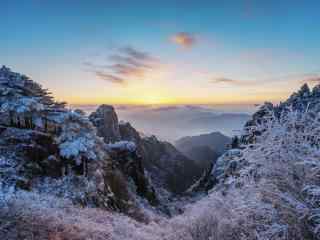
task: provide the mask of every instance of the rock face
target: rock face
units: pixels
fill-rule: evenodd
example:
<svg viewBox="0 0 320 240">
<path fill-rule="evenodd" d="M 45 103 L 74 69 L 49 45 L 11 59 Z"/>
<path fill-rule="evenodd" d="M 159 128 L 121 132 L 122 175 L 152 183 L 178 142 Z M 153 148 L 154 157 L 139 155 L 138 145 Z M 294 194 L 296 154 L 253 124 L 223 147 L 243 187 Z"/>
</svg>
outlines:
<svg viewBox="0 0 320 240">
<path fill-rule="evenodd" d="M 0 149 L 2 162 L 1 162 L 0 166 L 3 184 L 9 184 L 26 190 L 30 190 L 32 186 L 32 181 L 38 177 L 44 176 L 61 177 L 62 173 L 62 167 L 61 162 L 56 160 L 55 156 L 58 155 L 58 147 L 55 145 L 51 136 L 47 134 L 30 130 L 18 130 L 14 128 L 4 128 L 0 135 Z"/>
<path fill-rule="evenodd" d="M 89 118 L 95 127 L 97 128 L 98 136 L 103 137 L 106 143 L 119 141 L 121 137 L 120 136 L 119 124 L 117 115 L 114 110 L 113 106 L 107 105 L 101 105 L 96 111 L 89 116 Z"/>
<path fill-rule="evenodd" d="M 135 143 L 137 147 L 137 153 L 141 158 L 141 163 L 150 176 L 153 183 L 159 188 L 163 188 L 170 192 L 177 193 L 182 193 L 201 176 L 202 173 L 200 168 L 191 160 L 186 157 L 175 148 L 172 144 L 158 140 L 155 136 L 142 138 L 137 130 L 128 123 L 121 122 L 118 127 L 120 134 L 120 139 L 122 140 L 131 141 Z M 95 124 L 100 123 L 104 126 L 97 125 L 98 135 L 106 139 L 112 134 L 103 130 L 110 129 L 104 124 L 108 121 L 102 119 L 100 114 L 96 112 L 91 114 L 90 119 Z M 105 115 L 104 118 L 109 119 L 117 114 L 113 111 L 108 113 L 112 116 Z M 99 110 L 104 107 L 102 106 L 97 109 Z M 111 139 L 110 141 L 115 141 L 115 139 Z M 97 116 L 98 120 L 95 120 Z M 99 132 L 101 128 L 102 132 Z"/>
<path fill-rule="evenodd" d="M 256 136 L 261 136 L 265 130 L 266 129 L 258 127 L 265 123 L 274 118 L 275 116 L 274 114 L 276 113 L 275 109 L 272 103 L 266 102 L 265 104 L 261 106 L 259 110 L 253 114 L 252 118 L 246 123 L 244 129 L 244 133 L 241 137 L 241 142 L 248 144 L 253 143 L 256 141 Z"/>
<path fill-rule="evenodd" d="M 143 161 L 154 182 L 159 186 L 163 187 L 169 191 L 177 194 L 181 194 L 200 177 L 202 173 L 200 168 L 196 165 L 194 161 L 186 157 L 181 153 L 171 144 L 167 142 L 159 141 L 156 137 L 152 136 L 153 137 L 147 137 L 142 139 L 141 150 Z"/>
<path fill-rule="evenodd" d="M 111 179 L 108 179 L 112 182 L 111 189 L 115 194 L 117 201 L 115 202 L 120 202 L 120 208 L 125 209 L 125 212 L 129 210 L 126 203 L 130 201 L 135 202 L 135 194 L 146 200 L 153 206 L 159 205 L 159 200 L 149 178 L 145 174 L 141 156 L 137 147 L 135 145 L 141 141 L 140 137 L 137 131 L 128 124 L 119 124 L 117 115 L 113 107 L 108 105 L 102 105 L 98 107 L 97 111 L 92 113 L 89 117 L 90 121 L 97 127 L 97 135 L 103 138 L 105 143 L 107 143 L 108 151 L 112 159 L 112 167 L 106 174 Z M 129 182 L 134 182 L 134 187 L 130 186 Z"/>
<path fill-rule="evenodd" d="M 134 189 L 130 189 L 130 186 L 125 184 L 117 189 L 117 186 L 111 186 L 116 191 L 123 191 L 123 189 L 127 189 L 127 192 L 136 193 L 142 198 L 146 199 L 153 207 L 159 205 L 159 201 L 154 188 L 151 183 L 150 180 L 145 173 L 141 159 L 141 156 L 138 155 L 136 150 L 129 149 L 123 150 L 125 149 L 113 148 L 108 151 L 113 159 L 113 168 L 109 174 L 114 174 L 114 172 L 117 172 L 118 177 L 125 179 L 124 183 L 133 182 L 134 184 Z"/>
</svg>

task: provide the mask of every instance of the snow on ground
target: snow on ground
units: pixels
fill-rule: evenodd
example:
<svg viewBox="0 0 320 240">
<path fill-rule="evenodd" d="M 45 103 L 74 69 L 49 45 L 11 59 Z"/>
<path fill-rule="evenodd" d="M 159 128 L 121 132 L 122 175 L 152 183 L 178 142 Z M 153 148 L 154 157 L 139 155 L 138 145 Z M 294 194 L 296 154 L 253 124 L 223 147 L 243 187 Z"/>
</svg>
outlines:
<svg viewBox="0 0 320 240">
<path fill-rule="evenodd" d="M 165 234 L 159 223 L 151 222 L 147 225 L 138 222 L 124 215 L 99 209 L 91 208 L 82 208 L 76 207 L 66 200 L 59 199 L 48 195 L 44 195 L 26 192 L 19 192 L 10 196 L 10 199 L 6 193 L 6 199 L 0 196 L 0 213 L 1 219 L 6 219 L 7 223 L 0 220 L 0 239 L 10 239 L 9 235 L 14 237 L 14 233 L 22 234 L 26 234 L 25 239 L 103 239 L 121 240 L 126 239 L 138 240 L 151 239 L 165 239 L 161 237 Z M 36 235 L 39 238 L 31 238 Z M 5 205 L 4 200 L 7 200 Z M 21 239 L 19 238 L 11 238 L 14 239 Z"/>
</svg>

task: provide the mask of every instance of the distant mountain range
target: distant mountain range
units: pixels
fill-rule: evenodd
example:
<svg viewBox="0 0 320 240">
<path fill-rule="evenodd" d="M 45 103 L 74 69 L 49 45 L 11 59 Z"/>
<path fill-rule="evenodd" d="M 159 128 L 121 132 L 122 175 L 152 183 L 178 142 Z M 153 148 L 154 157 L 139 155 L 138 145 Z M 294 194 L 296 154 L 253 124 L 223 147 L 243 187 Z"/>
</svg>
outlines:
<svg viewBox="0 0 320 240">
<path fill-rule="evenodd" d="M 218 130 L 222 132 L 227 135 L 231 136 L 237 134 L 237 133 L 250 118 L 250 115 L 245 113 L 223 113 L 221 114 L 209 114 L 205 116 L 197 116 L 192 119 L 188 121 L 189 125 L 195 128 Z"/>
<path fill-rule="evenodd" d="M 176 141 L 175 144 L 178 150 L 185 154 L 188 158 L 192 159 L 204 170 L 208 169 L 210 165 L 214 161 L 227 150 L 227 146 L 231 143 L 231 138 L 224 135 L 219 132 L 212 132 L 212 133 L 193 136 L 184 137 Z"/>
<path fill-rule="evenodd" d="M 227 145 L 231 143 L 231 138 L 226 136 L 219 132 L 213 132 L 211 133 L 198 135 L 194 136 L 190 136 L 184 137 L 180 139 L 175 142 L 175 146 L 181 151 L 184 151 L 191 148 L 195 147 L 206 146 L 210 148 L 212 150 L 219 154 L 221 154 L 226 151 L 227 147 Z"/>
</svg>

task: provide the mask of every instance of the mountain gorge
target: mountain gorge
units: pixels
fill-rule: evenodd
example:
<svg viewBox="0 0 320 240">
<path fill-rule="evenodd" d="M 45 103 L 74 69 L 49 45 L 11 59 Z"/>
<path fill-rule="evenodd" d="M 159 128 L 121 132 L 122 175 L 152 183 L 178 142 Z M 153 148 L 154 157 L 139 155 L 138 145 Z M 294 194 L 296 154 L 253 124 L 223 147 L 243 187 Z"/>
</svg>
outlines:
<svg viewBox="0 0 320 240">
<path fill-rule="evenodd" d="M 201 170 L 197 166 L 193 160 L 189 159 L 181 153 L 170 143 L 158 140 L 155 136 L 146 137 L 142 137 L 140 133 L 128 122 L 119 122 L 117 115 L 113 107 L 108 105 L 102 105 L 88 117 L 97 129 L 97 135 L 103 138 L 105 142 L 112 145 L 123 142 L 129 142 L 134 143 L 137 148 L 136 151 L 137 155 L 141 158 L 141 164 L 151 178 L 153 183 L 156 184 L 159 188 L 169 192 L 178 194 L 184 192 L 201 174 Z"/>
<path fill-rule="evenodd" d="M 48 91 L 26 76 L 2 67 L 0 71 L 0 239 L 117 239 L 216 240 L 224 239 L 228 240 L 245 239 L 259 240 L 274 239 L 281 240 L 320 239 L 320 186 L 319 177 L 320 161 L 320 86 L 311 89 L 305 84 L 298 92 L 291 95 L 288 100 L 278 105 L 266 103 L 259 108 L 246 123 L 236 144 L 229 138 L 217 133 L 184 138 L 177 142 L 176 147 L 153 136 L 144 137 L 129 123 L 119 121 L 113 106 L 103 105 L 87 117 L 81 110 L 69 110 L 65 103 L 55 101 Z M 204 153 L 205 164 L 199 165 L 200 153 Z"/>
</svg>

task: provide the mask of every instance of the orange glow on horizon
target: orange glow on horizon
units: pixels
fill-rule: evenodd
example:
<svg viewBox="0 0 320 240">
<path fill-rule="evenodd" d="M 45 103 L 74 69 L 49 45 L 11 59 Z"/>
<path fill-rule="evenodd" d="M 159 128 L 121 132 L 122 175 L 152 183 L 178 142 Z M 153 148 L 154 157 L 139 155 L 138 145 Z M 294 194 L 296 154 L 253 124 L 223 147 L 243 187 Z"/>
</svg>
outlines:
<svg viewBox="0 0 320 240">
<path fill-rule="evenodd" d="M 177 98 L 165 96 L 157 95 L 143 95 L 143 93 L 140 97 L 132 98 L 100 98 L 88 97 L 84 98 L 82 97 L 68 98 L 62 99 L 70 104 L 79 105 L 96 105 L 103 104 L 126 105 L 193 105 L 191 104 L 198 105 L 240 105 L 245 104 L 249 105 L 254 104 L 260 104 L 267 101 L 275 103 L 285 100 L 287 96 L 276 95 L 267 97 L 265 96 L 254 96 L 250 97 L 246 96 L 240 97 L 225 97 L 218 99 L 190 98 Z"/>
</svg>

